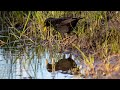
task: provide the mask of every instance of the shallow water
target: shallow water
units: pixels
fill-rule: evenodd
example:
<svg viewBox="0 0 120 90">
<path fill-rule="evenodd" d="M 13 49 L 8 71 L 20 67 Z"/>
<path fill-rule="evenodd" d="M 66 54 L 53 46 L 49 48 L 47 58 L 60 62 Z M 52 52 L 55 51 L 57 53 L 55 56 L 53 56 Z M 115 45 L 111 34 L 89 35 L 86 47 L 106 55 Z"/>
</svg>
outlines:
<svg viewBox="0 0 120 90">
<path fill-rule="evenodd" d="M 3 48 L 1 48 L 0 51 L 0 79 L 72 79 L 73 77 L 73 75 L 67 74 L 63 74 L 59 72 L 55 71 L 57 72 L 52 73 L 48 72 L 46 68 L 46 62 L 45 62 L 47 58 L 50 62 L 49 57 L 49 53 L 46 52 L 45 55 L 42 55 L 44 56 L 38 59 L 38 58 L 35 54 L 34 55 L 32 51 L 29 52 L 29 55 L 26 54 L 28 53 L 24 53 L 19 56 L 20 52 L 19 49 L 17 52 L 17 50 L 13 52 L 12 50 L 6 50 Z M 33 58 L 31 58 L 32 56 L 33 54 Z M 12 49 L 14 49 L 13 47 Z M 68 57 L 67 55 L 66 57 Z"/>
</svg>

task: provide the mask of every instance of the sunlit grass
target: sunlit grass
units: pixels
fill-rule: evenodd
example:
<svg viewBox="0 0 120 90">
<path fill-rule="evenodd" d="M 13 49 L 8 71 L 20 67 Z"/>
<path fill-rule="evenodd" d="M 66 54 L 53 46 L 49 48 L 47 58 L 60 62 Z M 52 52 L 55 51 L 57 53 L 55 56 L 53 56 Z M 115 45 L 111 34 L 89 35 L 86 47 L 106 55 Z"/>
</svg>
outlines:
<svg viewBox="0 0 120 90">
<path fill-rule="evenodd" d="M 112 20 L 111 20 L 108 24 L 106 11 L 26 11 L 28 12 L 20 11 L 13 11 L 11 12 L 0 12 L 1 17 L 0 18 L 2 30 L 9 30 L 9 34 L 7 35 L 10 37 L 6 39 L 2 38 L 2 42 L 3 40 L 5 42 L 4 46 L 5 45 L 17 46 L 15 41 L 17 41 L 18 44 L 19 42 L 21 46 L 27 46 L 28 44 L 32 45 L 28 48 L 32 50 L 32 46 L 35 46 L 36 49 L 33 52 L 39 57 L 37 58 L 41 58 L 46 51 L 50 52 L 51 59 L 56 57 L 57 59 L 59 55 L 56 54 L 56 51 L 59 50 L 60 45 L 59 41 L 62 40 L 61 34 L 59 33 L 51 27 L 49 28 L 44 27 L 44 22 L 46 18 L 53 17 L 55 18 L 72 16 L 75 17 L 85 17 L 80 21 L 78 22 L 76 30 L 72 31 L 78 36 L 79 41 L 78 45 L 73 43 L 73 47 L 75 47 L 80 53 L 86 65 L 87 66 L 94 69 L 94 65 L 95 57 L 97 57 L 104 62 L 108 56 L 115 54 L 120 54 L 120 36 L 119 23 L 120 17 L 119 19 L 120 14 L 119 12 L 113 16 Z M 108 72 L 110 72 L 110 63 L 108 62 L 105 64 L 104 64 L 107 71 Z M 20 24 L 23 28 L 20 30 L 14 26 L 18 23 L 20 23 Z M 43 40 L 48 40 L 45 42 L 49 44 L 47 45 L 41 44 L 40 41 L 45 41 Z M 34 55 L 33 55 L 27 59 L 31 61 L 33 59 Z M 22 47 L 23 52 L 25 51 L 25 47 Z M 92 54 L 88 53 L 87 51 L 89 51 L 93 52 Z M 90 25 L 87 25 L 85 28 L 85 22 Z M 86 51 L 83 51 L 81 50 L 86 49 Z M 19 56 L 18 56 L 17 59 L 21 57 Z M 27 51 L 26 54 L 28 53 Z"/>
</svg>

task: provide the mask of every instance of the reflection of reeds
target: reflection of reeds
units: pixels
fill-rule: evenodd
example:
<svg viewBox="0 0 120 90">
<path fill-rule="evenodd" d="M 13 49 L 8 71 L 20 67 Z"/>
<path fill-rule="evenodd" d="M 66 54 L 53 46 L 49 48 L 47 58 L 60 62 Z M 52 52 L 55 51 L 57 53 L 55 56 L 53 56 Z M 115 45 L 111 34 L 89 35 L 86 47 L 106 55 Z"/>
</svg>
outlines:
<svg viewBox="0 0 120 90">
<path fill-rule="evenodd" d="M 52 55 L 54 55 L 54 59 L 58 56 L 55 54 L 59 49 L 63 48 L 63 53 L 65 49 L 61 46 L 66 46 L 67 48 L 71 46 L 73 51 L 73 47 L 81 53 L 77 56 L 82 56 L 82 58 L 85 62 L 86 66 L 87 66 L 93 69 L 91 72 L 94 72 L 94 61 L 97 60 L 101 60 L 107 64 L 103 63 L 103 64 L 108 72 L 110 71 L 111 67 L 109 63 L 110 62 L 105 62 L 114 54 L 120 54 L 120 29 L 119 31 L 120 23 L 119 25 L 120 17 L 119 19 L 120 14 L 119 12 L 99 11 L 81 11 L 83 12 L 75 11 L 30 11 L 26 12 L 22 11 L 2 12 L 1 10 L 0 15 L 1 15 L 0 19 L 2 26 L 2 30 L 3 28 L 2 35 L 5 29 L 6 30 L 9 28 L 9 34 L 8 32 L 7 34 L 5 30 L 5 34 L 4 36 L 8 36 L 9 38 L 5 39 L 7 38 L 0 37 L 1 42 L 3 43 L 2 46 L 6 45 L 6 46 L 10 47 L 14 47 L 18 46 L 15 44 L 20 44 L 21 48 L 20 49 L 22 54 L 24 51 L 26 46 L 29 44 L 29 49 L 30 49 L 35 46 L 35 50 L 33 50 L 33 53 L 35 53 L 38 57 L 39 58 L 43 56 L 44 52 L 48 51 L 52 54 L 50 58 L 52 58 L 52 72 L 53 70 L 54 72 L 55 68 L 54 60 Z M 44 26 L 44 22 L 46 18 L 53 17 L 59 18 L 60 17 L 68 17 L 69 15 L 73 15 L 73 17 L 78 17 L 83 15 L 84 19 L 79 21 L 77 25 L 77 30 L 73 30 L 74 33 L 78 36 L 76 41 L 72 41 L 75 39 L 69 39 L 69 41 L 64 41 L 61 37 L 60 33 L 59 33 L 51 27 L 46 29 Z M 45 41 L 43 40 L 47 41 L 47 45 L 43 45 L 40 41 Z M 20 27 L 24 27 L 22 28 L 18 28 L 14 26 L 19 23 L 20 23 Z M 30 62 L 34 56 L 33 54 L 32 57 L 28 59 L 30 59 Z M 21 57 L 18 55 L 16 60 Z M 62 44 L 58 42 L 63 40 Z M 64 43 L 67 42 L 68 44 Z"/>
<path fill-rule="evenodd" d="M 46 61 L 46 68 L 47 68 L 49 72 L 53 72 L 54 74 L 55 70 L 55 62 L 53 57 L 52 60 L 52 64 L 49 64 L 47 58 Z"/>
<path fill-rule="evenodd" d="M 52 72 L 55 72 L 55 62 L 53 57 L 52 60 Z"/>
</svg>

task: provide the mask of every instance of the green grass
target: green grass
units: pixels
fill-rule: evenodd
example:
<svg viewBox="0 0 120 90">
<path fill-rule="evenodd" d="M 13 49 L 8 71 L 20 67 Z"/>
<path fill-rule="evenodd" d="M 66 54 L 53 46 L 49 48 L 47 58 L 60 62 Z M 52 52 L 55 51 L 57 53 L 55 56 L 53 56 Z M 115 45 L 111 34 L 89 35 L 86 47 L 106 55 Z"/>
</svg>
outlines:
<svg viewBox="0 0 120 90">
<path fill-rule="evenodd" d="M 1 26 L 2 30 L 11 30 L 9 31 L 11 32 L 3 34 L 9 36 L 9 38 L 1 38 L 2 41 L 6 42 L 5 46 L 13 46 L 11 47 L 17 46 L 16 41 L 22 46 L 24 46 L 28 44 L 28 43 L 32 46 L 28 48 L 31 49 L 34 45 L 36 48 L 34 52 L 38 55 L 38 59 L 39 58 L 47 51 L 50 52 L 52 58 L 60 56 L 56 54 L 57 51 L 60 46 L 59 43 L 53 44 L 53 42 L 62 40 L 60 33 L 59 33 L 51 27 L 50 30 L 46 30 L 48 29 L 44 27 L 44 22 L 46 18 L 53 17 L 57 18 L 62 17 L 66 17 L 70 16 L 77 17 L 84 17 L 84 19 L 83 19 L 78 22 L 76 30 L 72 31 L 78 36 L 78 40 L 81 42 L 77 44 L 74 44 L 75 47 L 74 48 L 79 51 L 85 61 L 86 64 L 91 67 L 95 60 L 94 58 L 98 56 L 99 60 L 103 60 L 109 56 L 112 55 L 117 54 L 115 55 L 120 54 L 120 32 L 119 28 L 120 18 L 120 12 L 117 13 L 115 12 L 111 14 L 110 12 L 109 15 L 113 17 L 112 18 L 108 23 L 107 20 L 107 11 L 26 11 L 28 12 L 21 11 L 17 11 L 5 12 L 1 11 L 0 14 L 1 15 L 0 18 Z M 20 23 L 21 26 L 23 26 L 22 30 L 19 30 L 13 26 L 18 23 Z M 49 44 L 47 45 L 46 46 L 41 44 L 40 41 L 46 40 L 47 39 Z M 86 29 L 84 26 L 86 21 L 89 25 Z M 24 47 L 22 47 L 24 53 Z M 87 52 L 89 51 L 93 52 L 91 53 Z M 55 35 L 56 37 L 58 39 L 55 39 Z M 86 51 L 85 51 L 82 49 L 86 49 Z M 104 19 L 104 23 L 102 23 L 103 21 Z M 48 33 L 49 31 L 49 35 L 47 35 Z M 27 39 L 26 40 L 26 41 L 23 40 Z"/>
</svg>

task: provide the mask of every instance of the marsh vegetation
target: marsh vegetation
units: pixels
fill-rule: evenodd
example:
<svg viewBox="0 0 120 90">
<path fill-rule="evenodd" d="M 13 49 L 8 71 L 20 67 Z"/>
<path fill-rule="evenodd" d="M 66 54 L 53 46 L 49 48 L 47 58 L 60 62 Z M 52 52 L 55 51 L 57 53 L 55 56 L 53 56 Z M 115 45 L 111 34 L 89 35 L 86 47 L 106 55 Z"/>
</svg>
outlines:
<svg viewBox="0 0 120 90">
<path fill-rule="evenodd" d="M 120 12 L 118 11 L 8 11 L 10 12 L 5 11 L 1 11 L 0 14 L 0 41 L 1 49 L 8 53 L 10 55 L 2 54 L 7 57 L 13 55 L 14 55 L 14 61 L 11 57 L 10 61 L 14 64 L 18 62 L 23 61 L 25 66 L 23 67 L 29 67 L 30 63 L 35 61 L 34 60 L 35 58 L 36 62 L 37 63 L 42 64 L 39 62 L 42 62 L 44 56 L 45 61 L 50 62 L 52 62 L 51 66 L 52 72 L 56 72 L 54 68 L 57 62 L 62 59 L 64 55 L 71 54 L 74 59 L 75 62 L 79 62 L 79 64 L 74 68 L 70 68 L 70 74 L 74 75 L 75 77 L 73 78 L 90 78 L 97 79 L 103 78 L 108 79 L 106 78 L 116 79 L 120 78 Z M 84 18 L 78 21 L 76 25 L 71 32 L 64 35 L 64 36 L 58 31 L 50 25 L 50 27 L 45 27 L 44 23 L 47 18 L 61 18 L 64 17 L 71 17 L 76 18 L 80 17 Z M 64 65 L 68 66 L 62 61 L 63 64 L 59 63 L 59 68 L 63 67 L 63 65 Z M 49 53 L 49 57 L 46 56 L 46 53 Z M 33 66 L 37 68 L 37 64 L 33 64 L 36 66 Z M 68 60 L 68 58 L 64 58 L 64 60 Z M 36 76 L 35 72 L 34 75 Z M 42 73 L 42 68 L 41 71 Z"/>
</svg>

